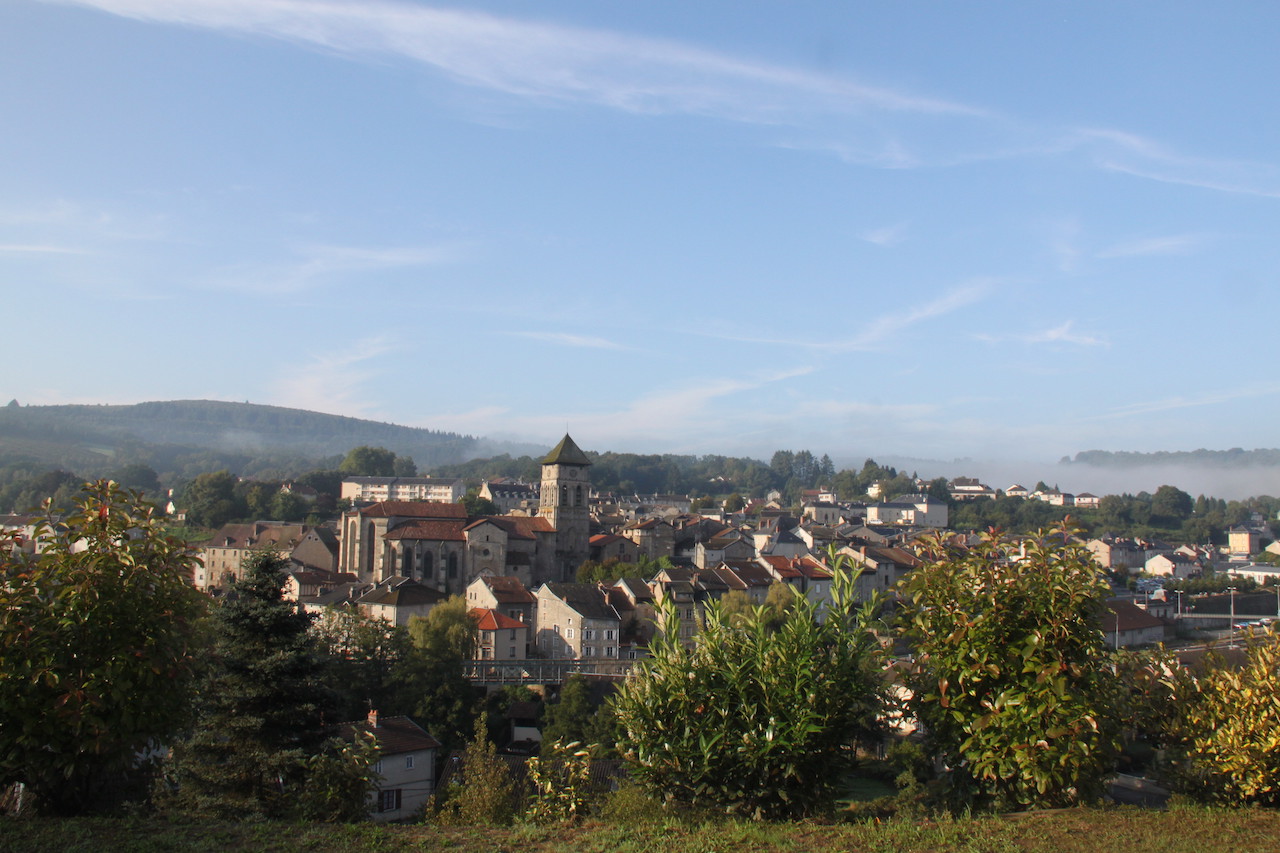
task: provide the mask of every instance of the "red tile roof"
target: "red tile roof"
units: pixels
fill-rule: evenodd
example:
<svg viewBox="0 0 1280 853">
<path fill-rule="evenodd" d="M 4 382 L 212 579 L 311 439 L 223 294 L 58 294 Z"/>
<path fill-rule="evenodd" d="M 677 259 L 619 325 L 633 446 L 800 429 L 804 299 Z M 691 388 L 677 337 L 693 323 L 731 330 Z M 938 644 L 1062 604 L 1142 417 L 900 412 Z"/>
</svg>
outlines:
<svg viewBox="0 0 1280 853">
<path fill-rule="evenodd" d="M 461 504 L 438 502 L 401 501 L 383 501 L 358 510 L 365 518 L 390 517 L 398 517 L 444 519 L 467 519 L 465 507 Z"/>
<path fill-rule="evenodd" d="M 410 521 L 399 524 L 387 532 L 384 538 L 390 540 L 466 541 L 463 531 L 465 522 L 458 520 L 433 520 Z"/>
<path fill-rule="evenodd" d="M 472 608 L 469 612 L 472 618 L 476 620 L 478 630 L 487 631 L 505 630 L 530 627 L 526 623 L 504 615 L 492 609 L 484 608 Z"/>
</svg>

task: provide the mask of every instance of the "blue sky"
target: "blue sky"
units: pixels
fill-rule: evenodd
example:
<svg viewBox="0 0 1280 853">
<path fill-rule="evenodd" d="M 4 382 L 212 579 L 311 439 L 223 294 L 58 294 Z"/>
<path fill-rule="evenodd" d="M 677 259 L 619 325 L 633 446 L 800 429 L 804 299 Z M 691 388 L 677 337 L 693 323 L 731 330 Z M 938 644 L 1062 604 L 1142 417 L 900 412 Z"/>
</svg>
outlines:
<svg viewBox="0 0 1280 853">
<path fill-rule="evenodd" d="M 801 447 L 842 460 L 895 456 L 1053 461 L 1078 451 L 1273 447 L 1280 402 L 1275 325 L 1280 257 L 1279 5 L 1273 3 L 715 2 L 493 2 L 447 5 L 346 0 L 21 0 L 0 5 L 0 279 L 6 316 L 0 396 L 29 404 L 207 398 L 283 405 L 473 434 L 553 443 L 566 428 L 588 449 L 759 455 Z"/>
</svg>

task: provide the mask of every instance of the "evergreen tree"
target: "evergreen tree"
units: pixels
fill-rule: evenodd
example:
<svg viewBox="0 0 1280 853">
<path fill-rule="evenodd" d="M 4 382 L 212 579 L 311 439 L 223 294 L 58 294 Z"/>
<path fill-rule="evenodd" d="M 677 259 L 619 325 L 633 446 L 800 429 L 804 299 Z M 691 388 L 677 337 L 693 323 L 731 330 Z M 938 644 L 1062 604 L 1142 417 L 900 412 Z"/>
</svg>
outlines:
<svg viewBox="0 0 1280 853">
<path fill-rule="evenodd" d="M 280 555 L 269 552 L 256 554 L 245 563 L 245 575 L 212 617 L 212 656 L 199 694 L 200 724 L 189 738 L 175 746 L 168 777 L 173 787 L 172 805 L 183 811 L 222 818 L 288 817 L 306 780 L 308 762 L 322 752 L 326 739 L 324 727 L 331 696 L 323 686 L 324 664 L 315 635 L 310 630 L 312 618 L 282 597 L 282 572 L 286 564 Z"/>
</svg>

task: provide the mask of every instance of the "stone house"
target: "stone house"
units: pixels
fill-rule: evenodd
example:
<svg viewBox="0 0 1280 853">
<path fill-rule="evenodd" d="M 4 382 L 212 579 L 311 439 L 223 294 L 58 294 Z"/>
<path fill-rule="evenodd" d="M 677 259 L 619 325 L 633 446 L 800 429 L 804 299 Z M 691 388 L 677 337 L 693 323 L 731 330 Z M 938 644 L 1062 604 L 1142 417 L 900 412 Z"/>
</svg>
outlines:
<svg viewBox="0 0 1280 853">
<path fill-rule="evenodd" d="M 493 609 L 481 608 L 472 608 L 469 612 L 477 625 L 476 659 L 490 661 L 505 661 L 526 659 L 528 655 L 528 634 L 530 626 L 528 623 L 509 617 Z"/>
<path fill-rule="evenodd" d="M 376 778 L 376 789 L 370 794 L 369 807 L 371 819 L 381 822 L 403 820 L 416 817 L 435 790 L 436 766 L 440 743 L 412 719 L 404 716 L 382 717 L 375 710 L 370 712 L 367 720 L 342 724 L 337 733 L 346 741 L 354 741 L 357 735 L 373 735 L 379 748 L 379 756 L 373 767 Z"/>
<path fill-rule="evenodd" d="M 554 659 L 617 659 L 622 626 L 619 614 L 609 603 L 604 589 L 593 583 L 545 583 L 537 590 L 536 645 L 543 656 Z"/>
<path fill-rule="evenodd" d="M 602 563 L 608 560 L 615 560 L 625 563 L 636 563 L 641 552 L 638 545 L 630 539 L 616 534 L 597 534 L 589 539 L 589 559 Z"/>
<path fill-rule="evenodd" d="M 675 530 L 671 523 L 663 519 L 651 518 L 629 524 L 622 530 L 621 534 L 636 544 L 640 553 L 652 560 L 674 557 L 675 551 Z"/>
<path fill-rule="evenodd" d="M 469 606 L 475 608 L 492 609 L 509 618 L 517 620 L 531 626 L 535 624 L 536 598 L 518 578 L 507 576 L 482 576 L 477 578 L 468 585 L 466 592 L 466 599 Z"/>
<path fill-rule="evenodd" d="M 193 582 L 197 589 L 205 590 L 217 586 L 228 586 L 241 578 L 244 561 L 253 554 L 269 551 L 277 552 L 287 557 L 304 538 L 310 529 L 302 524 L 262 521 L 247 523 L 231 523 L 223 525 L 198 552 L 203 565 L 196 567 Z"/>
</svg>

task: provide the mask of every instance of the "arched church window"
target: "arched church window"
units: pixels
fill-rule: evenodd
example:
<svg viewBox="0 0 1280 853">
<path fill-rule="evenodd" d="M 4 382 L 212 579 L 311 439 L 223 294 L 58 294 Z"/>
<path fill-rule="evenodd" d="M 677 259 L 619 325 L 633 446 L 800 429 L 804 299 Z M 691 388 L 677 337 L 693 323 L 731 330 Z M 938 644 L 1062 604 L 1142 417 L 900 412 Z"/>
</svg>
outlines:
<svg viewBox="0 0 1280 853">
<path fill-rule="evenodd" d="M 453 578 L 457 577 L 458 562 L 456 552 L 450 552 L 447 558 L 447 575 L 449 578 Z"/>
<path fill-rule="evenodd" d="M 403 565 L 402 567 L 404 576 L 412 578 L 413 574 L 413 563 L 414 565 L 413 552 L 410 550 L 406 550 L 403 555 Z"/>
<path fill-rule="evenodd" d="M 429 551 L 423 554 L 421 563 L 422 567 L 421 569 L 423 578 L 430 578 L 433 573 L 433 554 Z"/>
<path fill-rule="evenodd" d="M 583 506 L 583 489 L 581 485 L 576 486 L 575 502 L 575 506 Z"/>
<path fill-rule="evenodd" d="M 560 506 L 569 506 L 569 489 L 567 484 L 561 486 L 561 493 Z"/>
</svg>

